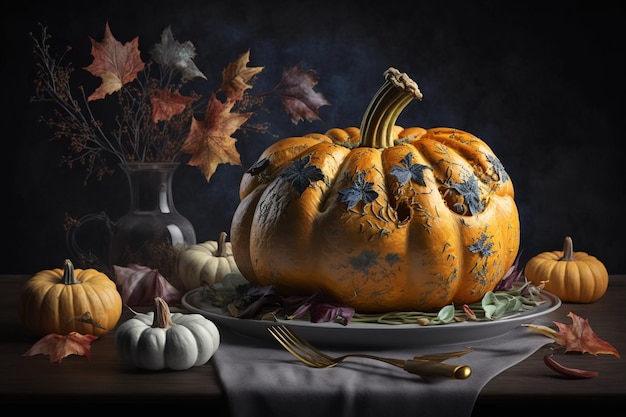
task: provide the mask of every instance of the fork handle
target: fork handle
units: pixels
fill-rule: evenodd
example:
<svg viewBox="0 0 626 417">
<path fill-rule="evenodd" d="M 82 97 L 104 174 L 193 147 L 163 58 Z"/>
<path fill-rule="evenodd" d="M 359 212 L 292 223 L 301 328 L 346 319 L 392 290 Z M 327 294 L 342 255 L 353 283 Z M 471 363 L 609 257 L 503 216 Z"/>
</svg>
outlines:
<svg viewBox="0 0 626 417">
<path fill-rule="evenodd" d="M 407 372 L 425 377 L 446 377 L 454 379 L 467 379 L 471 374 L 471 368 L 466 365 L 455 365 L 432 361 L 420 360 L 407 360 L 404 364 L 403 369 Z"/>
</svg>

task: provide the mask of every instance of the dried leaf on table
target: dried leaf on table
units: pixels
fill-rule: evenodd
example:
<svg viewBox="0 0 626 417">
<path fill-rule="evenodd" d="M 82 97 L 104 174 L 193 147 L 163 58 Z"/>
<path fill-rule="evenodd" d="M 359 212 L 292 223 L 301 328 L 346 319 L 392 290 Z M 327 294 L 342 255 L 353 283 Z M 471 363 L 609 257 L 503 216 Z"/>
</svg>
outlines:
<svg viewBox="0 0 626 417">
<path fill-rule="evenodd" d="M 172 285 L 157 270 L 142 265 L 132 264 L 127 267 L 114 265 L 116 279 L 116 283 L 121 286 L 123 302 L 127 305 L 136 306 L 153 305 L 155 297 L 161 297 L 169 304 L 178 303 L 181 298 L 181 293 Z"/>
<path fill-rule="evenodd" d="M 56 362 L 60 363 L 62 359 L 70 355 L 86 356 L 89 359 L 91 359 L 91 342 L 99 338 L 90 334 L 83 335 L 77 332 L 72 332 L 67 335 L 53 334 L 48 334 L 35 343 L 23 356 L 32 356 L 41 354 L 50 356 L 50 362 Z"/>
<path fill-rule="evenodd" d="M 558 344 L 565 349 L 565 352 L 574 351 L 585 353 L 589 353 L 593 355 L 604 354 L 614 355 L 619 358 L 620 356 L 616 348 L 609 343 L 599 338 L 592 329 L 587 319 L 584 319 L 574 313 L 570 312 L 567 316 L 572 319 L 572 324 L 569 325 L 558 322 L 553 323 L 558 327 L 558 331 L 546 326 L 531 324 L 524 324 L 522 325 L 536 332 L 552 338 Z"/>
<path fill-rule="evenodd" d="M 98 42 L 90 37 L 92 46 L 91 53 L 94 58 L 93 62 L 88 66 L 85 69 L 94 75 L 101 78 L 102 84 L 88 97 L 88 101 L 91 101 L 104 98 L 108 94 L 118 91 L 126 84 L 135 80 L 138 72 L 142 71 L 145 65 L 141 59 L 140 52 L 138 48 L 138 37 L 124 44 L 115 39 L 107 23 L 105 27 L 105 33 L 102 42 Z"/>
<path fill-rule="evenodd" d="M 571 325 L 558 322 L 554 322 L 559 331 L 546 326 L 531 324 L 522 324 L 531 330 L 551 338 L 558 344 L 560 349 L 564 349 L 564 353 L 573 352 L 589 353 L 595 356 L 599 354 L 606 354 L 613 355 L 620 359 L 619 353 L 613 345 L 598 337 L 592 329 L 587 319 L 584 319 L 571 312 L 567 315 L 573 320 Z M 554 358 L 553 354 L 549 354 L 544 357 L 545 364 L 551 369 L 560 374 L 569 378 L 592 378 L 598 376 L 598 372 L 583 369 L 567 367 L 561 364 Z"/>
</svg>

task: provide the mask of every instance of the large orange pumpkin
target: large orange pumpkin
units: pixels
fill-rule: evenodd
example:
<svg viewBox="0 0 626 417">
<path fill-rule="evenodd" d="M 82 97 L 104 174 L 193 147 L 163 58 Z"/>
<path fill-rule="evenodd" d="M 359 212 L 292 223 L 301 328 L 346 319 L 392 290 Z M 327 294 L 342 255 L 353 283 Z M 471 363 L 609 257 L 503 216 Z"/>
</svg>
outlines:
<svg viewBox="0 0 626 417">
<path fill-rule="evenodd" d="M 359 312 L 370 313 L 397 311 L 432 311 L 452 303 L 457 305 L 475 302 L 491 291 L 514 262 L 519 248 L 520 226 L 513 185 L 502 164 L 486 143 L 469 133 L 453 128 L 402 128 L 395 124 L 400 113 L 412 99 L 421 100 L 422 96 L 416 83 L 405 74 L 391 68 L 385 72 L 385 82 L 368 107 L 360 128 L 331 129 L 327 133 L 285 138 L 269 146 L 243 177 L 240 186 L 240 202 L 234 214 L 230 233 L 234 258 L 242 274 L 256 286 L 274 286 L 282 295 L 307 295 L 321 289 Z"/>
</svg>

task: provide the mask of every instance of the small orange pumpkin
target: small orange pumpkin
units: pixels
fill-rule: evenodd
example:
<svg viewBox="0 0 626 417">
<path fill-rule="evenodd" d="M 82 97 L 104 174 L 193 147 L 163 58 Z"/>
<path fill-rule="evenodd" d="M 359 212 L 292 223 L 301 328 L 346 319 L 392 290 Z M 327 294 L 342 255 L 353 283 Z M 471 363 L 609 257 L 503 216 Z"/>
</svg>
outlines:
<svg viewBox="0 0 626 417">
<path fill-rule="evenodd" d="M 75 269 L 71 261 L 67 259 L 64 264 L 64 268 L 58 268 L 40 271 L 27 281 L 20 293 L 18 301 L 18 314 L 21 321 L 28 330 L 40 337 L 53 333 L 65 335 L 73 331 L 96 336 L 102 336 L 115 328 L 121 316 L 122 310 L 122 298 L 116 287 L 115 283 L 105 274 L 95 269 Z"/>
<path fill-rule="evenodd" d="M 558 296 L 563 302 L 582 303 L 590 303 L 602 297 L 607 290 L 609 279 L 607 270 L 603 263 L 595 257 L 583 252 L 574 252 L 572 239 L 568 236 L 564 241 L 564 246 L 562 251 L 543 252 L 531 258 L 525 266 L 524 271 L 527 279 L 537 286 L 542 285 L 544 289 Z"/>
<path fill-rule="evenodd" d="M 502 164 L 487 144 L 472 134 L 453 128 L 402 128 L 394 123 L 411 100 L 423 98 L 417 84 L 405 74 L 391 67 L 385 74 L 385 82 L 369 105 L 359 128 L 331 129 L 326 132 L 282 139 L 268 147 L 243 177 L 240 186 L 240 201 L 231 224 L 231 241 L 235 260 L 240 271 L 253 285 L 274 286 L 282 295 L 309 295 L 320 289 L 360 312 L 421 311 L 437 310 L 451 303 L 460 305 L 478 301 L 495 286 L 513 264 L 519 248 L 520 226 L 512 183 Z"/>
</svg>

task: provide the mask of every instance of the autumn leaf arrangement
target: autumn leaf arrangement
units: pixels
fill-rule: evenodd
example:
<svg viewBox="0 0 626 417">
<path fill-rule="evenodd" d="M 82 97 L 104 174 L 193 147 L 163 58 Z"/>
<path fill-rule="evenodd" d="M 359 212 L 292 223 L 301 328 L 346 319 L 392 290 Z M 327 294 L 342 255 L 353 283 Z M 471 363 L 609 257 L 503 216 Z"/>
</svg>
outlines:
<svg viewBox="0 0 626 417">
<path fill-rule="evenodd" d="M 107 21 L 102 42 L 90 37 L 93 62 L 81 69 L 100 79 L 100 85 L 92 91 L 87 87 L 73 84 L 76 69 L 68 59 L 71 46 L 58 56 L 51 53 L 49 29 L 41 24 L 41 35 L 31 34 L 36 65 L 35 92 L 31 101 L 54 104 L 54 113 L 40 119 L 53 130 L 53 139 L 67 140 L 69 154 L 62 156 L 62 163 L 70 167 L 80 163 L 87 171 L 86 181 L 93 176 L 99 179 L 112 173 L 110 157 L 117 163 L 144 162 L 175 162 L 187 159 L 186 163 L 199 169 L 208 182 L 220 164 L 241 165 L 240 155 L 235 145 L 234 133 L 241 130 L 269 134 L 269 123 L 252 122 L 251 116 L 262 111 L 264 101 L 271 98 L 280 100 L 282 109 L 295 125 L 304 120 L 311 122 L 320 119 L 319 108 L 330 104 L 320 92 L 314 91 L 319 79 L 314 71 L 304 69 L 301 64 L 284 69 L 281 80 L 272 89 L 254 96 L 249 93 L 264 66 L 250 67 L 250 50 L 246 51 L 223 69 L 221 86 L 215 92 L 207 88 L 208 78 L 195 64 L 196 51 L 193 43 L 177 41 L 169 25 L 162 33 L 160 41 L 149 50 L 150 60 L 143 61 L 137 37 L 124 44 L 115 38 Z"/>
</svg>

